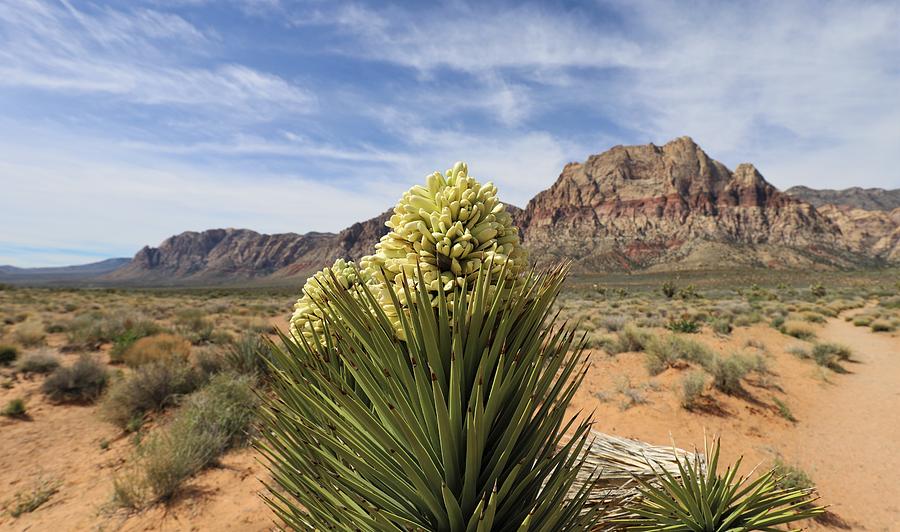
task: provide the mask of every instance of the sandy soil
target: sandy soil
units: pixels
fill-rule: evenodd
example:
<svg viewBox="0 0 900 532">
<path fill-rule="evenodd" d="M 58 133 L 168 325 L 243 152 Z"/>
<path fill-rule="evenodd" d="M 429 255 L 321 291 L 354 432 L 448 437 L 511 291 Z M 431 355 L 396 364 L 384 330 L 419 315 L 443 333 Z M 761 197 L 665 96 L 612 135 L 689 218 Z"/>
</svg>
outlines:
<svg viewBox="0 0 900 532">
<path fill-rule="evenodd" d="M 772 375 L 750 379 L 745 396 L 736 398 L 710 392 L 704 408 L 690 413 L 679 406 L 680 379 L 687 367 L 670 369 L 655 378 L 648 378 L 642 353 L 626 353 L 612 358 L 600 352 L 592 354 L 593 365 L 571 409 L 595 410 L 596 430 L 662 444 L 673 442 L 682 447 L 702 446 L 704 434 L 721 434 L 727 459 L 743 454 L 749 467 L 779 457 L 806 470 L 818 485 L 824 502 L 833 506 L 831 523 L 810 523 L 811 529 L 900 530 L 900 458 L 897 446 L 900 434 L 900 336 L 876 334 L 834 318 L 818 328 L 820 338 L 852 346 L 857 362 L 848 366 L 849 374 L 836 374 L 785 353 L 787 347 L 801 342 L 763 326 L 736 329 L 729 339 L 700 334 L 696 337 L 723 353 L 743 348 L 750 339 L 763 343 Z M 15 519 L 4 513 L 0 514 L 0 530 L 232 530 L 255 531 L 272 529 L 271 515 L 258 496 L 265 473 L 251 449 L 230 453 L 219 464 L 190 481 L 181 496 L 168 505 L 133 515 L 110 510 L 113 476 L 130 453 L 131 442 L 112 426 L 100 420 L 94 406 L 59 406 L 46 403 L 39 392 L 39 380 L 20 380 L 10 389 L 0 389 L 0 405 L 15 397 L 26 397 L 31 420 L 23 421 L 0 418 L 0 505 L 38 478 L 60 481 L 59 491 L 39 509 Z M 624 394 L 617 392 L 629 382 L 648 402 L 623 409 Z M 771 398 L 777 397 L 786 403 L 798 420 L 795 424 L 780 416 Z M 63 355 L 69 364 L 76 356 Z"/>
<path fill-rule="evenodd" d="M 732 461 L 743 454 L 747 470 L 760 463 L 769 466 L 777 457 L 806 471 L 819 488 L 823 504 L 830 505 L 827 521 L 805 524 L 812 530 L 850 529 L 855 530 L 900 531 L 900 458 L 897 454 L 900 426 L 900 336 L 877 334 L 839 319 L 831 319 L 817 330 L 820 339 L 844 344 L 853 348 L 855 362 L 847 365 L 848 374 L 835 374 L 784 352 L 788 346 L 803 342 L 781 335 L 765 325 L 737 329 L 729 340 L 705 337 L 701 339 L 722 353 L 744 345 L 748 339 L 765 344 L 772 375 L 768 382 L 751 379 L 746 396 L 739 398 L 708 392 L 713 400 L 703 412 L 689 412 L 680 407 L 677 393 L 683 369 L 669 369 L 652 380 L 658 389 L 644 391 L 648 403 L 622 410 L 623 395 L 614 393 L 617 386 L 621 387 L 621 375 L 630 376 L 632 387 L 647 382 L 642 355 L 634 353 L 610 358 L 602 353 L 595 355 L 594 365 L 571 407 L 595 411 L 596 430 L 664 445 L 673 442 L 681 448 L 703 448 L 704 435 L 721 435 L 724 457 Z M 781 417 L 771 398 L 777 397 L 789 406 L 797 420 L 795 424 Z"/>
</svg>

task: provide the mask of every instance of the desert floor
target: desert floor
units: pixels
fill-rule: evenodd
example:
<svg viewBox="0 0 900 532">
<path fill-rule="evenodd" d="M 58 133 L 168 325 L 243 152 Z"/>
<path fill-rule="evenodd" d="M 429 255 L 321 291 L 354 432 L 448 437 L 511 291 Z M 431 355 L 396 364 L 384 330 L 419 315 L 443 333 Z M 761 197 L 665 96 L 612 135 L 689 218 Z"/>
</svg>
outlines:
<svg viewBox="0 0 900 532">
<path fill-rule="evenodd" d="M 788 353 L 789 348 L 805 342 L 784 334 L 764 322 L 735 327 L 730 334 L 714 334 L 706 328 L 690 336 L 716 353 L 753 352 L 765 361 L 766 370 L 746 376 L 741 394 L 727 395 L 707 386 L 696 407 L 689 410 L 680 405 L 681 378 L 692 368 L 690 363 L 674 364 L 655 376 L 648 376 L 644 353 L 624 352 L 614 355 L 596 346 L 589 350 L 591 368 L 571 407 L 571 413 L 592 412 L 596 430 L 658 444 L 702 449 L 704 437 L 721 436 L 725 458 L 732 460 L 743 454 L 747 472 L 759 462 L 767 467 L 778 460 L 798 467 L 810 475 L 830 512 L 825 520 L 806 524 L 812 530 L 900 530 L 900 385 L 900 334 L 855 326 L 847 317 L 866 312 L 874 302 L 867 300 L 864 307 L 846 310 L 819 323 L 810 323 L 818 340 L 839 342 L 849 347 L 854 355 L 839 373 Z M 58 405 L 46 400 L 39 389 L 43 377 L 8 374 L 8 382 L 0 391 L 0 406 L 15 398 L 24 398 L 28 406 L 27 419 L 0 417 L 0 507 L 18 493 L 40 483 L 57 485 L 57 491 L 37 510 L 15 517 L 0 511 L 0 530 L 272 530 L 277 525 L 260 497 L 267 474 L 252 448 L 229 452 L 212 467 L 191 478 L 172 501 L 136 513 L 115 508 L 111 502 L 113 477 L 122 472 L 134 449 L 133 437 L 100 418 L 97 405 Z M 58 353 L 64 365 L 72 363 L 78 355 L 61 350 L 66 338 L 61 334 L 48 334 L 44 348 Z M 776 406 L 775 399 L 788 406 L 795 421 L 789 421 Z M 269 322 L 282 325 L 284 317 L 268 317 Z M 669 304 L 664 300 L 653 300 L 650 306 Z M 669 334 L 664 328 L 649 328 L 659 334 Z M 108 345 L 97 353 L 106 360 Z"/>
</svg>

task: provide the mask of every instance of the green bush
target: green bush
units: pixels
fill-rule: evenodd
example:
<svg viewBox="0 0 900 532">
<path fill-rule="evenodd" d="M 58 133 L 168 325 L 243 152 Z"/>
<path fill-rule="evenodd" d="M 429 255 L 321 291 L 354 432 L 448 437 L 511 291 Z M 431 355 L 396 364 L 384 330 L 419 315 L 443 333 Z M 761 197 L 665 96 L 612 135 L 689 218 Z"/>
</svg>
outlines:
<svg viewBox="0 0 900 532">
<path fill-rule="evenodd" d="M 17 358 L 19 354 L 19 350 L 16 346 L 4 344 L 0 344 L 0 366 L 5 366 L 9 365 L 14 362 Z"/>
<path fill-rule="evenodd" d="M 810 506 L 812 491 L 806 488 L 787 488 L 778 485 L 778 477 L 774 468 L 751 480 L 736 473 L 740 469 L 741 459 L 720 474 L 718 468 L 720 449 L 720 441 L 714 440 L 711 450 L 708 446 L 705 455 L 710 462 L 704 465 L 699 458 L 678 458 L 681 476 L 677 477 L 665 472 L 658 472 L 654 482 L 639 481 L 641 495 L 628 502 L 625 509 L 629 515 L 614 520 L 618 527 L 633 531 L 719 531 L 748 532 L 756 530 L 778 530 L 781 525 L 812 518 L 823 514 L 824 508 Z"/>
<path fill-rule="evenodd" d="M 268 363 L 269 358 L 268 354 L 269 348 L 263 337 L 257 334 L 245 333 L 234 343 L 226 348 L 224 354 L 226 366 L 238 374 L 261 376 L 265 375 L 269 370 Z"/>
<path fill-rule="evenodd" d="M 208 317 L 206 313 L 198 309 L 190 309 L 178 313 L 176 317 L 176 330 L 193 344 L 197 345 L 209 343 L 213 343 L 214 335 L 214 327 L 212 322 Z"/>
<path fill-rule="evenodd" d="M 819 298 L 825 297 L 827 295 L 827 291 L 825 287 L 820 283 L 816 283 L 810 287 L 810 292 L 814 297 Z"/>
<path fill-rule="evenodd" d="M 700 330 L 700 324 L 695 320 L 687 318 L 680 319 L 674 319 L 669 321 L 666 326 L 667 329 L 673 332 L 682 333 L 698 333 Z"/>
<path fill-rule="evenodd" d="M 59 358 L 51 352 L 42 350 L 40 351 L 32 352 L 25 355 L 17 361 L 16 368 L 19 372 L 26 373 L 31 373 L 44 374 L 49 373 L 57 369 L 60 364 Z"/>
<path fill-rule="evenodd" d="M 92 401 L 99 397 L 105 388 L 108 380 L 108 375 L 104 366 L 95 359 L 84 354 L 71 366 L 58 368 L 46 378 L 41 388 L 43 393 L 51 400 L 61 402 L 85 402 Z"/>
<path fill-rule="evenodd" d="M 162 329 L 155 321 L 146 319 L 136 319 L 125 322 L 123 331 L 122 331 L 112 339 L 113 345 L 110 351 L 110 360 L 116 362 L 122 360 L 124 355 L 132 346 L 136 342 L 146 337 L 156 335 L 162 332 Z"/>
<path fill-rule="evenodd" d="M 667 281 L 662 284 L 660 289 L 662 293 L 666 298 L 671 299 L 676 295 L 677 291 L 677 287 L 672 281 Z"/>
<path fill-rule="evenodd" d="M 26 413 L 26 406 L 24 400 L 20 398 L 16 398 L 9 401 L 3 409 L 1 414 L 8 417 L 24 417 Z"/>
<path fill-rule="evenodd" d="M 177 360 L 168 362 L 156 362 L 140 366 L 131 374 L 113 383 L 101 404 L 100 412 L 106 420 L 126 430 L 132 422 L 148 413 L 162 410 L 177 403 L 179 398 L 194 391 L 202 384 L 201 375 L 186 362 Z"/>
<path fill-rule="evenodd" d="M 873 317 L 868 315 L 859 315 L 854 317 L 852 322 L 854 326 L 858 326 L 869 327 L 873 320 Z"/>
</svg>

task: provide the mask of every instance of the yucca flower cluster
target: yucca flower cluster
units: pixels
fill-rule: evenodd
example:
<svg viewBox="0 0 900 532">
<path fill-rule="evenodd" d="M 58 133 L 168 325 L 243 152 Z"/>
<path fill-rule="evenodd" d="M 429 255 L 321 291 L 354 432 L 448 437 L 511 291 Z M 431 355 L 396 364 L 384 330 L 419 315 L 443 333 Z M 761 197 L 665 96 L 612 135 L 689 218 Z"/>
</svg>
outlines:
<svg viewBox="0 0 900 532">
<path fill-rule="evenodd" d="M 332 276 L 336 279 L 339 285 L 348 290 L 364 281 L 365 276 L 352 261 L 338 259 L 331 267 L 327 267 L 310 277 L 306 282 L 302 290 L 302 295 L 295 304 L 293 314 L 290 321 L 290 333 L 298 341 L 301 335 L 305 337 L 307 341 L 312 341 L 316 338 L 321 338 L 324 332 L 323 321 L 325 317 L 323 307 L 323 292 L 322 287 L 328 284 Z M 355 289 L 352 293 L 358 293 Z"/>
<path fill-rule="evenodd" d="M 471 285 L 483 268 L 490 268 L 494 287 L 505 278 L 518 276 L 526 265 L 527 257 L 519 242 L 518 228 L 513 225 L 511 216 L 497 196 L 497 188 L 490 182 L 482 184 L 468 174 L 468 166 L 462 162 L 458 162 L 443 174 L 435 172 L 427 177 L 425 185 L 414 186 L 402 196 L 386 224 L 391 230 L 375 245 L 375 254 L 361 258 L 358 271 L 352 262 L 339 260 L 330 268 L 316 274 L 306 284 L 291 321 L 291 332 L 311 338 L 314 330 L 321 334 L 321 311 L 315 303 L 324 275 L 336 274 L 347 289 L 359 282 L 365 282 L 402 337 L 399 313 L 384 287 L 384 283 L 393 283 L 401 306 L 407 305 L 403 288 L 404 281 L 411 288 L 417 286 L 421 278 L 434 306 L 440 292 L 452 293 L 455 286 Z"/>
</svg>

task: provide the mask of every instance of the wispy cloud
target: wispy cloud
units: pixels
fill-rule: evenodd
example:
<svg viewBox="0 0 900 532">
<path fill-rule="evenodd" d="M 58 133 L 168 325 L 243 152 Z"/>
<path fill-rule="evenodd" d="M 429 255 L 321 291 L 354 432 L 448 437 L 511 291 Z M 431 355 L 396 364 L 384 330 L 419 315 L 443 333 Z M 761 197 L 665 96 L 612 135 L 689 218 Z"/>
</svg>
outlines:
<svg viewBox="0 0 900 532">
<path fill-rule="evenodd" d="M 279 76 L 229 62 L 206 61 L 203 67 L 192 66 L 186 59 L 209 51 L 217 37 L 201 30 L 179 16 L 146 9 L 126 12 L 107 8 L 96 8 L 91 12 L 80 10 L 67 1 L 57 5 L 34 1 L 0 4 L 0 85 L 17 86 L 56 92 L 97 93 L 115 96 L 135 103 L 186 105 L 224 109 L 242 116 L 267 116 L 279 112 L 306 112 L 316 103 L 314 95 Z"/>
</svg>

